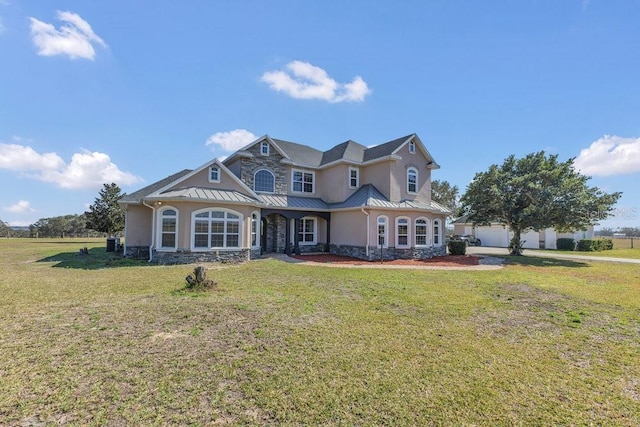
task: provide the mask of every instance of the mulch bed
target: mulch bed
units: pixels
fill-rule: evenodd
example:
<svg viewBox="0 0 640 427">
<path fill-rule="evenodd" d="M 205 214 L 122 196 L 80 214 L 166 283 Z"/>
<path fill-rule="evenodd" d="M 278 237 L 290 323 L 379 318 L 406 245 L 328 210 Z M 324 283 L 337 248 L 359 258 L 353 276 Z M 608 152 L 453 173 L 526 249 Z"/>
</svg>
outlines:
<svg viewBox="0 0 640 427">
<path fill-rule="evenodd" d="M 467 255 L 448 255 L 422 260 L 402 260 L 402 259 L 379 261 L 365 261 L 360 259 L 344 256 L 327 254 L 311 255 L 293 255 L 292 253 L 291 257 L 296 259 L 313 262 L 339 264 L 352 265 L 370 265 L 372 264 L 420 266 L 468 266 L 479 265 L 479 261 L 482 257 Z"/>
</svg>

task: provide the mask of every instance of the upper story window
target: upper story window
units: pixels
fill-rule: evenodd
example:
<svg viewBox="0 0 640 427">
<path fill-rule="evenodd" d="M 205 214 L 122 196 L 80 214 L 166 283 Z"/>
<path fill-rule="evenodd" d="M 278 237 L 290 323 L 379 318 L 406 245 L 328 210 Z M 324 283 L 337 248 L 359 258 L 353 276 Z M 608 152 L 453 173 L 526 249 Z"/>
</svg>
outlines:
<svg viewBox="0 0 640 427">
<path fill-rule="evenodd" d="M 387 240 L 387 216 L 379 216 L 377 219 L 377 243 L 379 247 L 388 247 Z"/>
<path fill-rule="evenodd" d="M 409 142 L 409 151 L 412 155 L 413 154 L 416 152 L 416 148 L 415 141 L 413 141 L 413 140 Z"/>
<path fill-rule="evenodd" d="M 160 233 L 158 249 L 175 249 L 177 241 L 177 227 L 178 211 L 172 208 L 168 207 L 159 212 L 160 220 Z"/>
<path fill-rule="evenodd" d="M 260 153 L 265 156 L 268 156 L 270 151 L 270 146 L 268 142 L 264 141 L 261 144 L 260 149 Z"/>
<path fill-rule="evenodd" d="M 396 219 L 396 247 L 405 247 L 409 246 L 409 218 L 401 217 Z"/>
<path fill-rule="evenodd" d="M 209 182 L 215 183 L 219 183 L 220 181 L 220 170 L 218 166 L 212 166 L 211 168 L 210 166 L 209 177 Z"/>
<path fill-rule="evenodd" d="M 350 167 L 349 170 L 349 187 L 351 188 L 355 188 L 359 187 L 359 169 L 355 167 Z"/>
<path fill-rule="evenodd" d="M 254 191 L 258 192 L 262 192 L 275 193 L 275 179 L 274 174 L 267 170 L 263 169 L 256 172 L 254 176 Z"/>
<path fill-rule="evenodd" d="M 241 218 L 239 214 L 231 211 L 213 208 L 213 209 L 195 212 L 192 217 L 192 245 L 194 249 L 206 250 L 217 248 L 238 248 L 240 245 L 240 230 Z"/>
<path fill-rule="evenodd" d="M 417 193 L 418 181 L 418 172 L 416 168 L 412 167 L 411 167 L 407 169 L 407 192 L 410 193 Z"/>
<path fill-rule="evenodd" d="M 297 170 L 292 170 L 292 189 L 294 192 L 311 193 L 315 193 L 314 183 L 314 179 L 315 173 Z"/>
</svg>

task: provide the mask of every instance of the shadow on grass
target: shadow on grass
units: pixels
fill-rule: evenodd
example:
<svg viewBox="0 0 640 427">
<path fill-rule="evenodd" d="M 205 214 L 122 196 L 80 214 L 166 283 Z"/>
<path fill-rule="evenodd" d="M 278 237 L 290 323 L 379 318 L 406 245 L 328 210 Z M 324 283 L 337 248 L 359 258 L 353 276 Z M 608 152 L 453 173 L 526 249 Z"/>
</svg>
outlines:
<svg viewBox="0 0 640 427">
<path fill-rule="evenodd" d="M 589 266 L 590 265 L 586 262 L 564 259 L 529 256 L 513 256 L 510 255 L 506 256 L 500 256 L 506 260 L 505 264 L 510 265 L 532 266 L 537 267 L 571 267 L 576 268 Z"/>
<path fill-rule="evenodd" d="M 136 260 L 125 258 L 119 253 L 107 252 L 103 246 L 89 249 L 86 253 L 79 252 L 64 252 L 40 259 L 36 262 L 52 262 L 56 263 L 51 267 L 62 268 L 69 268 L 91 270 L 110 268 L 129 267 L 146 266 L 150 264 L 145 260 Z"/>
</svg>

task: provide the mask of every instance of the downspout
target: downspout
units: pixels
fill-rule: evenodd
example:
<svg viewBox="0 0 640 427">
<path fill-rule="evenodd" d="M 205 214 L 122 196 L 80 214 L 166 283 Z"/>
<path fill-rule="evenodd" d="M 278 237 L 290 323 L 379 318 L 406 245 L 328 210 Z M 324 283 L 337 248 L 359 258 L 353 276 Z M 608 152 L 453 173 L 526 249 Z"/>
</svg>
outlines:
<svg viewBox="0 0 640 427">
<path fill-rule="evenodd" d="M 370 236 L 370 215 L 369 213 L 365 211 L 364 207 L 361 208 L 361 209 L 363 213 L 367 216 L 367 220 L 366 237 L 367 235 L 366 244 L 366 253 L 367 259 L 369 256 Z"/>
<path fill-rule="evenodd" d="M 149 262 L 153 262 L 153 248 L 155 245 L 156 224 L 155 207 L 147 204 L 144 200 L 142 200 L 142 204 L 152 210 L 152 233 L 151 244 L 149 248 Z"/>
</svg>

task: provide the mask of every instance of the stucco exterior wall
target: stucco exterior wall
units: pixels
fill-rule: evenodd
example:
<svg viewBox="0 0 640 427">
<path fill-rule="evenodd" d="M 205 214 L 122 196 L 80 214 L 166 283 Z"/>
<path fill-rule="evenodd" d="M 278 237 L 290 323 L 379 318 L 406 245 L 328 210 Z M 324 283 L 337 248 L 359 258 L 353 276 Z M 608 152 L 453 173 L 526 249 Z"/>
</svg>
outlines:
<svg viewBox="0 0 640 427">
<path fill-rule="evenodd" d="M 316 196 L 321 198 L 329 203 L 341 202 L 345 200 L 355 192 L 360 187 L 354 188 L 349 188 L 350 178 L 349 174 L 350 169 L 350 165 L 344 163 L 316 172 L 316 178 L 318 181 Z M 359 176 L 359 184 L 363 185 L 362 176 Z M 360 175 L 363 168 L 360 167 Z"/>
<path fill-rule="evenodd" d="M 128 205 L 126 209 L 126 219 L 125 242 L 126 246 L 148 246 L 151 244 L 152 212 L 151 208 L 141 205 Z"/>
<path fill-rule="evenodd" d="M 209 181 L 210 168 L 208 167 L 198 173 L 187 179 L 179 183 L 175 186 L 176 188 L 193 187 L 213 188 L 238 191 L 243 193 L 247 192 L 233 177 L 220 168 L 220 183 L 213 183 Z"/>
<path fill-rule="evenodd" d="M 361 184 L 372 184 L 386 197 L 391 201 L 399 201 L 391 199 L 391 179 L 390 175 L 391 171 L 391 165 L 392 161 L 386 161 L 362 167 L 360 172 Z"/>
<path fill-rule="evenodd" d="M 393 201 L 421 199 L 419 200 L 430 200 L 431 188 L 430 190 L 431 174 L 431 170 L 426 167 L 428 160 L 416 146 L 416 153 L 409 153 L 408 143 L 399 150 L 397 154 L 401 156 L 402 160 L 391 163 L 390 174 Z M 418 172 L 417 193 L 407 193 L 407 170 L 410 166 L 416 168 Z"/>
<path fill-rule="evenodd" d="M 360 210 L 346 211 L 333 212 L 331 216 L 331 243 L 338 245 L 346 245 L 365 246 L 367 242 L 366 240 L 367 226 L 367 216 Z M 373 227 L 375 223 L 375 219 L 370 219 L 370 226 Z"/>
</svg>

